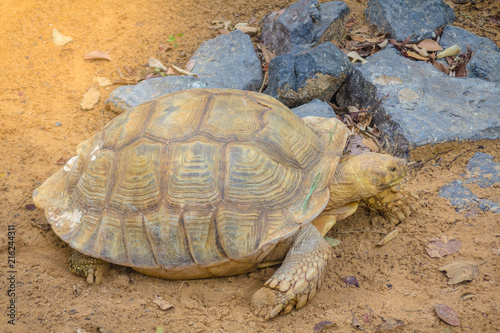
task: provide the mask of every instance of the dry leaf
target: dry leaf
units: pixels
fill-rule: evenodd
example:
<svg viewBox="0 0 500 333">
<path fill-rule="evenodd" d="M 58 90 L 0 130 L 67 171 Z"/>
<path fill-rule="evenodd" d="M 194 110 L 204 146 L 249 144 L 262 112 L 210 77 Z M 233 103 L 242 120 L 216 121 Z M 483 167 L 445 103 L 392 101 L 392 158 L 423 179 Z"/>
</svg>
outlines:
<svg viewBox="0 0 500 333">
<path fill-rule="evenodd" d="M 479 275 L 479 271 L 478 266 L 476 263 L 469 261 L 459 260 L 443 266 L 438 269 L 440 271 L 446 271 L 446 274 L 449 279 L 448 284 L 453 285 L 451 284 L 456 284 L 465 281 L 470 281 L 474 279 Z"/>
<path fill-rule="evenodd" d="M 346 147 L 346 152 L 351 155 L 359 155 L 366 152 L 370 152 L 370 149 L 363 144 L 363 137 L 359 135 L 355 135 L 350 137 L 348 143 Z"/>
<path fill-rule="evenodd" d="M 165 300 L 163 297 L 155 296 L 153 300 L 153 303 L 158 306 L 159 309 L 163 311 L 165 311 L 169 309 L 174 307 L 174 305 Z"/>
<path fill-rule="evenodd" d="M 442 51 L 443 49 L 435 40 L 429 39 L 424 39 L 426 40 L 422 40 L 417 46 L 420 48 L 425 49 L 430 52 L 438 51 Z"/>
<path fill-rule="evenodd" d="M 378 246 L 382 246 L 386 244 L 393 239 L 398 236 L 399 232 L 397 228 L 395 229 L 381 239 L 377 244 Z"/>
<path fill-rule="evenodd" d="M 235 27 L 235 29 L 239 30 L 242 32 L 251 36 L 253 36 L 257 34 L 259 30 L 259 28 L 246 25 L 243 26 Z"/>
<path fill-rule="evenodd" d="M 429 59 L 425 57 L 424 57 L 417 53 L 411 51 L 407 51 L 406 54 L 407 56 L 412 58 L 415 59 L 426 61 Z"/>
<path fill-rule="evenodd" d="M 347 53 L 347 56 L 352 59 L 351 62 L 354 63 L 358 61 L 362 63 L 363 64 L 367 63 L 368 61 L 360 56 L 356 51 L 351 51 Z"/>
<path fill-rule="evenodd" d="M 321 322 L 320 322 L 314 326 L 313 331 L 315 333 L 325 332 L 329 332 L 331 328 L 332 328 L 336 325 L 329 321 L 323 321 Z"/>
<path fill-rule="evenodd" d="M 155 58 L 149 58 L 148 61 L 148 66 L 152 68 L 159 68 L 166 72 L 167 70 L 167 68 L 163 65 L 161 61 Z"/>
<path fill-rule="evenodd" d="M 459 54 L 461 50 L 459 46 L 456 44 L 452 46 L 439 53 L 437 56 L 437 59 L 440 59 L 446 57 L 453 56 Z"/>
<path fill-rule="evenodd" d="M 454 309 L 451 308 L 444 304 L 438 304 L 434 306 L 434 308 L 438 317 L 448 324 L 454 326 L 460 326 L 460 320 L 457 313 L 456 313 Z"/>
<path fill-rule="evenodd" d="M 429 58 L 429 54 L 427 53 L 426 49 L 419 48 L 417 45 L 413 44 L 411 45 L 414 51 L 415 51 L 420 55 L 426 58 Z"/>
<path fill-rule="evenodd" d="M 52 31 L 52 37 L 54 41 L 55 44 L 59 46 L 62 46 L 72 41 L 72 38 L 69 36 L 65 36 L 60 33 L 57 28 L 53 28 Z"/>
<path fill-rule="evenodd" d="M 111 59 L 109 53 L 107 52 L 95 50 L 93 51 L 91 51 L 84 55 L 84 60 L 106 60 L 111 61 Z"/>
<path fill-rule="evenodd" d="M 433 258 L 438 258 L 458 252 L 461 248 L 462 245 L 460 241 L 456 239 L 449 239 L 445 236 L 440 239 L 434 239 L 427 245 L 425 249 L 428 255 Z"/>
<path fill-rule="evenodd" d="M 55 164 L 60 165 L 64 165 L 66 164 L 66 160 L 62 157 L 56 162 L 55 163 Z"/>
<path fill-rule="evenodd" d="M 196 76 L 196 75 L 180 68 L 172 64 L 171 67 L 176 71 L 182 74 L 193 76 L 197 77 Z"/>
<path fill-rule="evenodd" d="M 25 207 L 25 209 L 30 210 L 34 210 L 38 208 L 33 204 L 26 204 Z"/>
<path fill-rule="evenodd" d="M 110 80 L 104 77 L 94 77 L 93 80 L 93 82 L 98 84 L 100 87 L 107 86 L 111 85 L 112 84 Z"/>
<path fill-rule="evenodd" d="M 83 96 L 82 101 L 81 99 L 80 105 L 83 110 L 89 110 L 93 108 L 95 104 L 99 101 L 100 96 L 100 92 L 99 91 L 96 87 L 92 86 Z"/>
<path fill-rule="evenodd" d="M 170 66 L 170 68 L 169 66 L 166 72 L 167 75 L 178 75 L 179 73 L 174 69 Z"/>
<path fill-rule="evenodd" d="M 224 28 L 225 29 L 229 29 L 229 27 L 231 23 L 231 21 L 218 17 L 220 18 L 215 18 L 215 19 L 211 21 L 212 27 L 208 27 L 211 29 L 215 29 L 215 30 Z"/>
<path fill-rule="evenodd" d="M 268 49 L 262 44 L 256 44 L 257 46 L 261 51 L 263 56 L 266 63 L 269 64 L 271 60 L 275 57 L 276 57 L 276 54 Z"/>
<path fill-rule="evenodd" d="M 439 70 L 444 73 L 448 74 L 449 72 L 449 67 L 443 64 L 436 62 L 434 62 L 434 66 Z"/>
<path fill-rule="evenodd" d="M 192 72 L 193 69 L 196 63 L 196 61 L 194 60 L 189 60 L 186 64 L 186 71 L 191 72 Z"/>
</svg>

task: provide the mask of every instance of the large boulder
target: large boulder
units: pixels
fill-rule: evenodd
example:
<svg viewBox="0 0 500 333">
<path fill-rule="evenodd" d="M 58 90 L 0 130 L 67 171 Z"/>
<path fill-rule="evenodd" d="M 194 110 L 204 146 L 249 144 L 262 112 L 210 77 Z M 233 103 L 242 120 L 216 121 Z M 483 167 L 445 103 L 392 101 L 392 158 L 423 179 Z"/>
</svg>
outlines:
<svg viewBox="0 0 500 333">
<path fill-rule="evenodd" d="M 347 56 L 337 47 L 332 42 L 327 42 L 311 49 L 300 52 L 296 54 L 288 54 L 276 57 L 272 59 L 269 65 L 269 83 L 265 93 L 274 97 L 289 107 L 295 107 L 299 105 L 307 103 L 315 99 L 319 99 L 323 101 L 330 101 L 333 95 L 350 74 L 353 68 Z"/>
<path fill-rule="evenodd" d="M 397 155 L 406 155 L 411 148 L 422 145 L 457 140 L 500 139 L 500 84 L 475 78 L 456 78 L 448 76 L 427 63 L 413 61 L 400 55 L 391 45 L 387 48 L 367 58 L 369 62 L 361 66 L 356 66 L 354 72 L 336 94 L 336 101 L 342 106 L 370 107 L 378 105 L 374 112 L 374 122 L 382 131 L 382 146 Z"/>
<path fill-rule="evenodd" d="M 411 36 L 410 42 L 414 42 L 429 38 L 436 37 L 434 31 L 437 28 L 453 22 L 455 18 L 454 10 L 441 0 L 370 0 L 367 5 L 365 12 L 366 17 L 368 21 L 378 27 L 379 30 L 385 33 L 389 33 L 391 38 L 402 41 Z"/>
<path fill-rule="evenodd" d="M 349 13 L 349 9 L 344 2 L 338 1 L 333 1 L 319 4 L 317 0 L 301 0 L 288 7 L 281 15 L 277 12 L 273 12 L 264 17 L 261 23 L 262 30 L 261 39 L 265 46 L 279 56 L 290 53 L 296 53 L 328 41 L 340 42 L 344 35 L 345 31 L 345 22 Z"/>
<path fill-rule="evenodd" d="M 263 75 L 261 63 L 256 54 L 250 37 L 237 29 L 226 35 L 221 35 L 213 39 L 203 42 L 191 58 L 195 63 L 194 67 L 191 72 L 197 75 L 200 80 L 209 88 L 227 88 L 256 91 L 260 89 L 263 79 Z"/>
</svg>

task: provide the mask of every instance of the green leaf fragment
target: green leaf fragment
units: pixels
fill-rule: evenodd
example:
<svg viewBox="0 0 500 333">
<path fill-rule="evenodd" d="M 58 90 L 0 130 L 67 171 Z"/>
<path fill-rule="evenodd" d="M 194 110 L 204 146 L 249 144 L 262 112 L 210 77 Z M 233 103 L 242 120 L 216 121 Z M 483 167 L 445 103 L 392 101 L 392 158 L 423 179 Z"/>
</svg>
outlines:
<svg viewBox="0 0 500 333">
<path fill-rule="evenodd" d="M 315 177 L 312 184 L 309 192 L 301 208 L 304 212 L 306 209 L 306 207 L 309 202 L 310 198 L 317 187 L 320 179 L 321 173 L 318 173 Z"/>
<path fill-rule="evenodd" d="M 338 246 L 341 242 L 341 240 L 328 237 L 324 237 L 325 241 L 331 246 L 334 247 L 334 246 Z"/>
<path fill-rule="evenodd" d="M 164 329 L 161 327 L 156 327 L 155 333 L 164 333 Z"/>
<path fill-rule="evenodd" d="M 333 134 L 335 131 L 337 127 L 338 123 L 336 122 L 334 127 L 330 132 L 329 138 L 329 142 L 327 143 L 331 143 L 332 141 Z"/>
</svg>

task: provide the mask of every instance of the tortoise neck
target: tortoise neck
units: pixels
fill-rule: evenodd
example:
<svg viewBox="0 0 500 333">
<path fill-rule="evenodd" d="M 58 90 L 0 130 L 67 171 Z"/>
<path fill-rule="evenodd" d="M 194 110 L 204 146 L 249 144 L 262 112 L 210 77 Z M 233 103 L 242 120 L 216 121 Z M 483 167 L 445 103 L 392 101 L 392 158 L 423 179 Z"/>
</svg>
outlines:
<svg viewBox="0 0 500 333">
<path fill-rule="evenodd" d="M 372 196 L 373 194 L 363 186 L 363 182 L 358 177 L 356 171 L 356 156 L 352 156 L 343 162 L 339 163 L 329 188 L 330 188 L 330 198 L 328 203 L 326 209 L 336 208 L 341 207 L 349 203 L 355 202 Z"/>
</svg>

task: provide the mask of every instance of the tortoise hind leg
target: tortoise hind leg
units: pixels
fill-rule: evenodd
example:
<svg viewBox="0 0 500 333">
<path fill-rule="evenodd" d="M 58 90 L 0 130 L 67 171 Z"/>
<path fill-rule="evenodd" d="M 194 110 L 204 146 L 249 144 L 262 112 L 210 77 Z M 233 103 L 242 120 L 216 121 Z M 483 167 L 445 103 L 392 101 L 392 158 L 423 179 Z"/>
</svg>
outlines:
<svg viewBox="0 0 500 333">
<path fill-rule="evenodd" d="M 289 312 L 295 307 L 298 309 L 304 306 L 309 300 L 313 298 L 320 286 L 331 252 L 330 247 L 323 238 L 320 233 L 312 224 L 307 225 L 298 232 L 281 266 L 266 283 L 264 287 L 255 292 L 252 298 L 252 308 L 257 315 L 263 316 L 266 320 L 274 317 L 281 313 L 284 314 Z"/>
<path fill-rule="evenodd" d="M 90 284 L 94 283 L 99 284 L 103 280 L 104 276 L 108 274 L 110 269 L 110 265 L 108 262 L 85 255 L 77 251 L 73 250 L 70 256 L 69 261 L 69 267 L 71 272 L 77 275 L 81 276 L 86 277 L 87 282 Z"/>
</svg>

